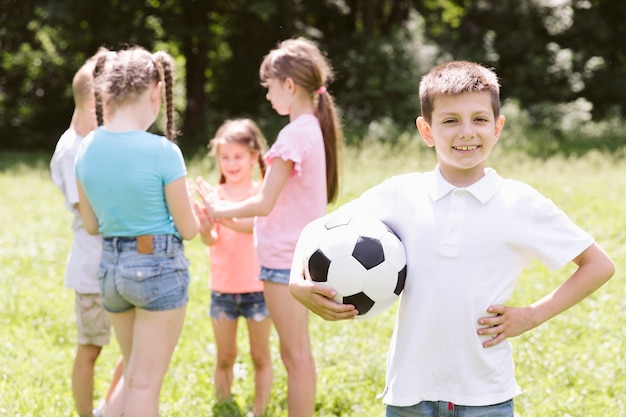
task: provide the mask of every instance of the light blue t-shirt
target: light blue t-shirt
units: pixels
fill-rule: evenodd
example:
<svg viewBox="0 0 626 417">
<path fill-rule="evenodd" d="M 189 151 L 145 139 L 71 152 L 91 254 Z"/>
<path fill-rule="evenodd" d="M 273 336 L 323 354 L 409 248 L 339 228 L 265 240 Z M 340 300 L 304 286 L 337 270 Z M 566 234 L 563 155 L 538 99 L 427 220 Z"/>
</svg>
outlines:
<svg viewBox="0 0 626 417">
<path fill-rule="evenodd" d="M 178 234 L 166 204 L 164 192 L 164 186 L 177 179 L 186 176 L 186 168 L 180 148 L 166 138 L 143 131 L 111 132 L 100 127 L 85 138 L 77 155 L 76 168 L 76 176 L 80 181 L 87 197 L 98 219 L 99 225 L 99 232 L 102 236 L 119 237 L 132 237 L 151 234 Z"/>
</svg>

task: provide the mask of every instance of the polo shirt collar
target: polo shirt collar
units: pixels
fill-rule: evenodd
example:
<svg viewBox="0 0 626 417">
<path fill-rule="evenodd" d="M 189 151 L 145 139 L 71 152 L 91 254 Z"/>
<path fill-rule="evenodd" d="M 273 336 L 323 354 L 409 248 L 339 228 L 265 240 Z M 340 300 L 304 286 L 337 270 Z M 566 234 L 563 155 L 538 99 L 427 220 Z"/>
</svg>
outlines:
<svg viewBox="0 0 626 417">
<path fill-rule="evenodd" d="M 485 168 L 485 175 L 478 181 L 468 187 L 457 187 L 447 182 L 441 173 L 439 165 L 437 165 L 434 171 L 434 180 L 429 194 L 434 201 L 436 201 L 444 197 L 453 190 L 462 189 L 467 191 L 483 204 L 490 200 L 496 193 L 500 187 L 502 179 L 493 168 Z"/>
</svg>

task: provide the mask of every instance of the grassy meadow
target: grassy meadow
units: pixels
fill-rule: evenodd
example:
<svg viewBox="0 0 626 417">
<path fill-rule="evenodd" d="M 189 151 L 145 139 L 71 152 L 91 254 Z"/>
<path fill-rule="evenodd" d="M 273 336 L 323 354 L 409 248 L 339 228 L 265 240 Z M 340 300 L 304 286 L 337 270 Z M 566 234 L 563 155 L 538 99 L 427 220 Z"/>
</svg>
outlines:
<svg viewBox="0 0 626 417">
<path fill-rule="evenodd" d="M 593 153 L 572 160 L 561 157 L 539 160 L 502 150 L 497 148 L 490 162 L 502 175 L 526 181 L 547 195 L 585 229 L 591 232 L 617 263 L 617 274 L 608 284 L 579 305 L 529 333 L 512 340 L 516 358 L 518 383 L 525 392 L 516 399 L 516 416 L 626 417 L 626 290 L 622 266 L 626 264 L 626 158 Z M 65 417 L 74 415 L 70 379 L 75 343 L 74 305 L 73 292 L 63 287 L 65 260 L 71 243 L 70 214 L 65 210 L 62 197 L 49 178 L 49 155 L 4 154 L 0 156 L 0 417 Z M 395 315 L 393 309 L 367 321 L 328 323 L 312 315 L 311 330 L 318 373 L 317 416 L 368 417 L 384 416 L 384 407 L 376 396 L 384 389 L 386 353 Z M 185 245 L 191 264 L 191 296 L 185 326 L 163 386 L 160 413 L 166 417 L 201 416 L 244 416 L 252 403 L 253 388 L 245 325 L 240 321 L 240 349 L 234 385 L 235 400 L 241 413 L 216 412 L 212 381 L 215 351 L 208 310 L 209 299 L 207 250 L 197 238 Z M 359 149 L 345 150 L 340 204 L 391 175 L 416 170 L 430 170 L 435 162 L 432 151 L 412 139 L 394 147 L 374 143 Z M 551 272 L 539 264 L 531 264 L 525 271 L 509 304 L 525 305 L 548 293 L 572 271 L 567 268 Z M 286 375 L 279 358 L 277 336 L 271 336 L 276 375 L 268 416 L 286 417 Z M 104 394 L 119 351 L 115 343 L 104 349 L 97 366 L 96 395 L 99 401 Z M 188 162 L 191 176 L 202 175 L 214 183 L 218 178 L 210 160 L 196 156 Z"/>
</svg>

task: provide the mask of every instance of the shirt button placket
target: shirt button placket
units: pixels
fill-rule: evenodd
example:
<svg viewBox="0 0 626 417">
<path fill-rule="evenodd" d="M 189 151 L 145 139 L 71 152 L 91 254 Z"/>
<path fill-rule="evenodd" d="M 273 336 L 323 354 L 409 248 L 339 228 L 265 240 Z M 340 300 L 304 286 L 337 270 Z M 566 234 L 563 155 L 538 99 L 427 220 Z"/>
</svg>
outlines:
<svg viewBox="0 0 626 417">
<path fill-rule="evenodd" d="M 443 242 L 439 252 L 444 256 L 449 257 L 457 257 L 459 254 L 460 236 L 460 232 L 464 218 L 464 209 L 466 192 L 463 190 L 457 189 L 452 192 L 448 213 L 447 223 Z"/>
</svg>

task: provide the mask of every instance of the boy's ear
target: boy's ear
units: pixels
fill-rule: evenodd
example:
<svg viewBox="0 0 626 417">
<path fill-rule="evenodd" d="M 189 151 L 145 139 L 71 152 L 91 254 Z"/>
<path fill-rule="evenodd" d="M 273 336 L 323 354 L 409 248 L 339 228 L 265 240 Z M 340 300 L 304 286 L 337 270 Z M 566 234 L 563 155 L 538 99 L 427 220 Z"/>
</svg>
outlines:
<svg viewBox="0 0 626 417">
<path fill-rule="evenodd" d="M 416 120 L 416 125 L 420 134 L 427 146 L 434 147 L 435 143 L 432 134 L 431 127 L 421 115 Z"/>
<path fill-rule="evenodd" d="M 501 115 L 500 115 L 496 121 L 495 126 L 494 137 L 498 140 L 502 132 L 505 121 L 505 116 Z"/>
</svg>

